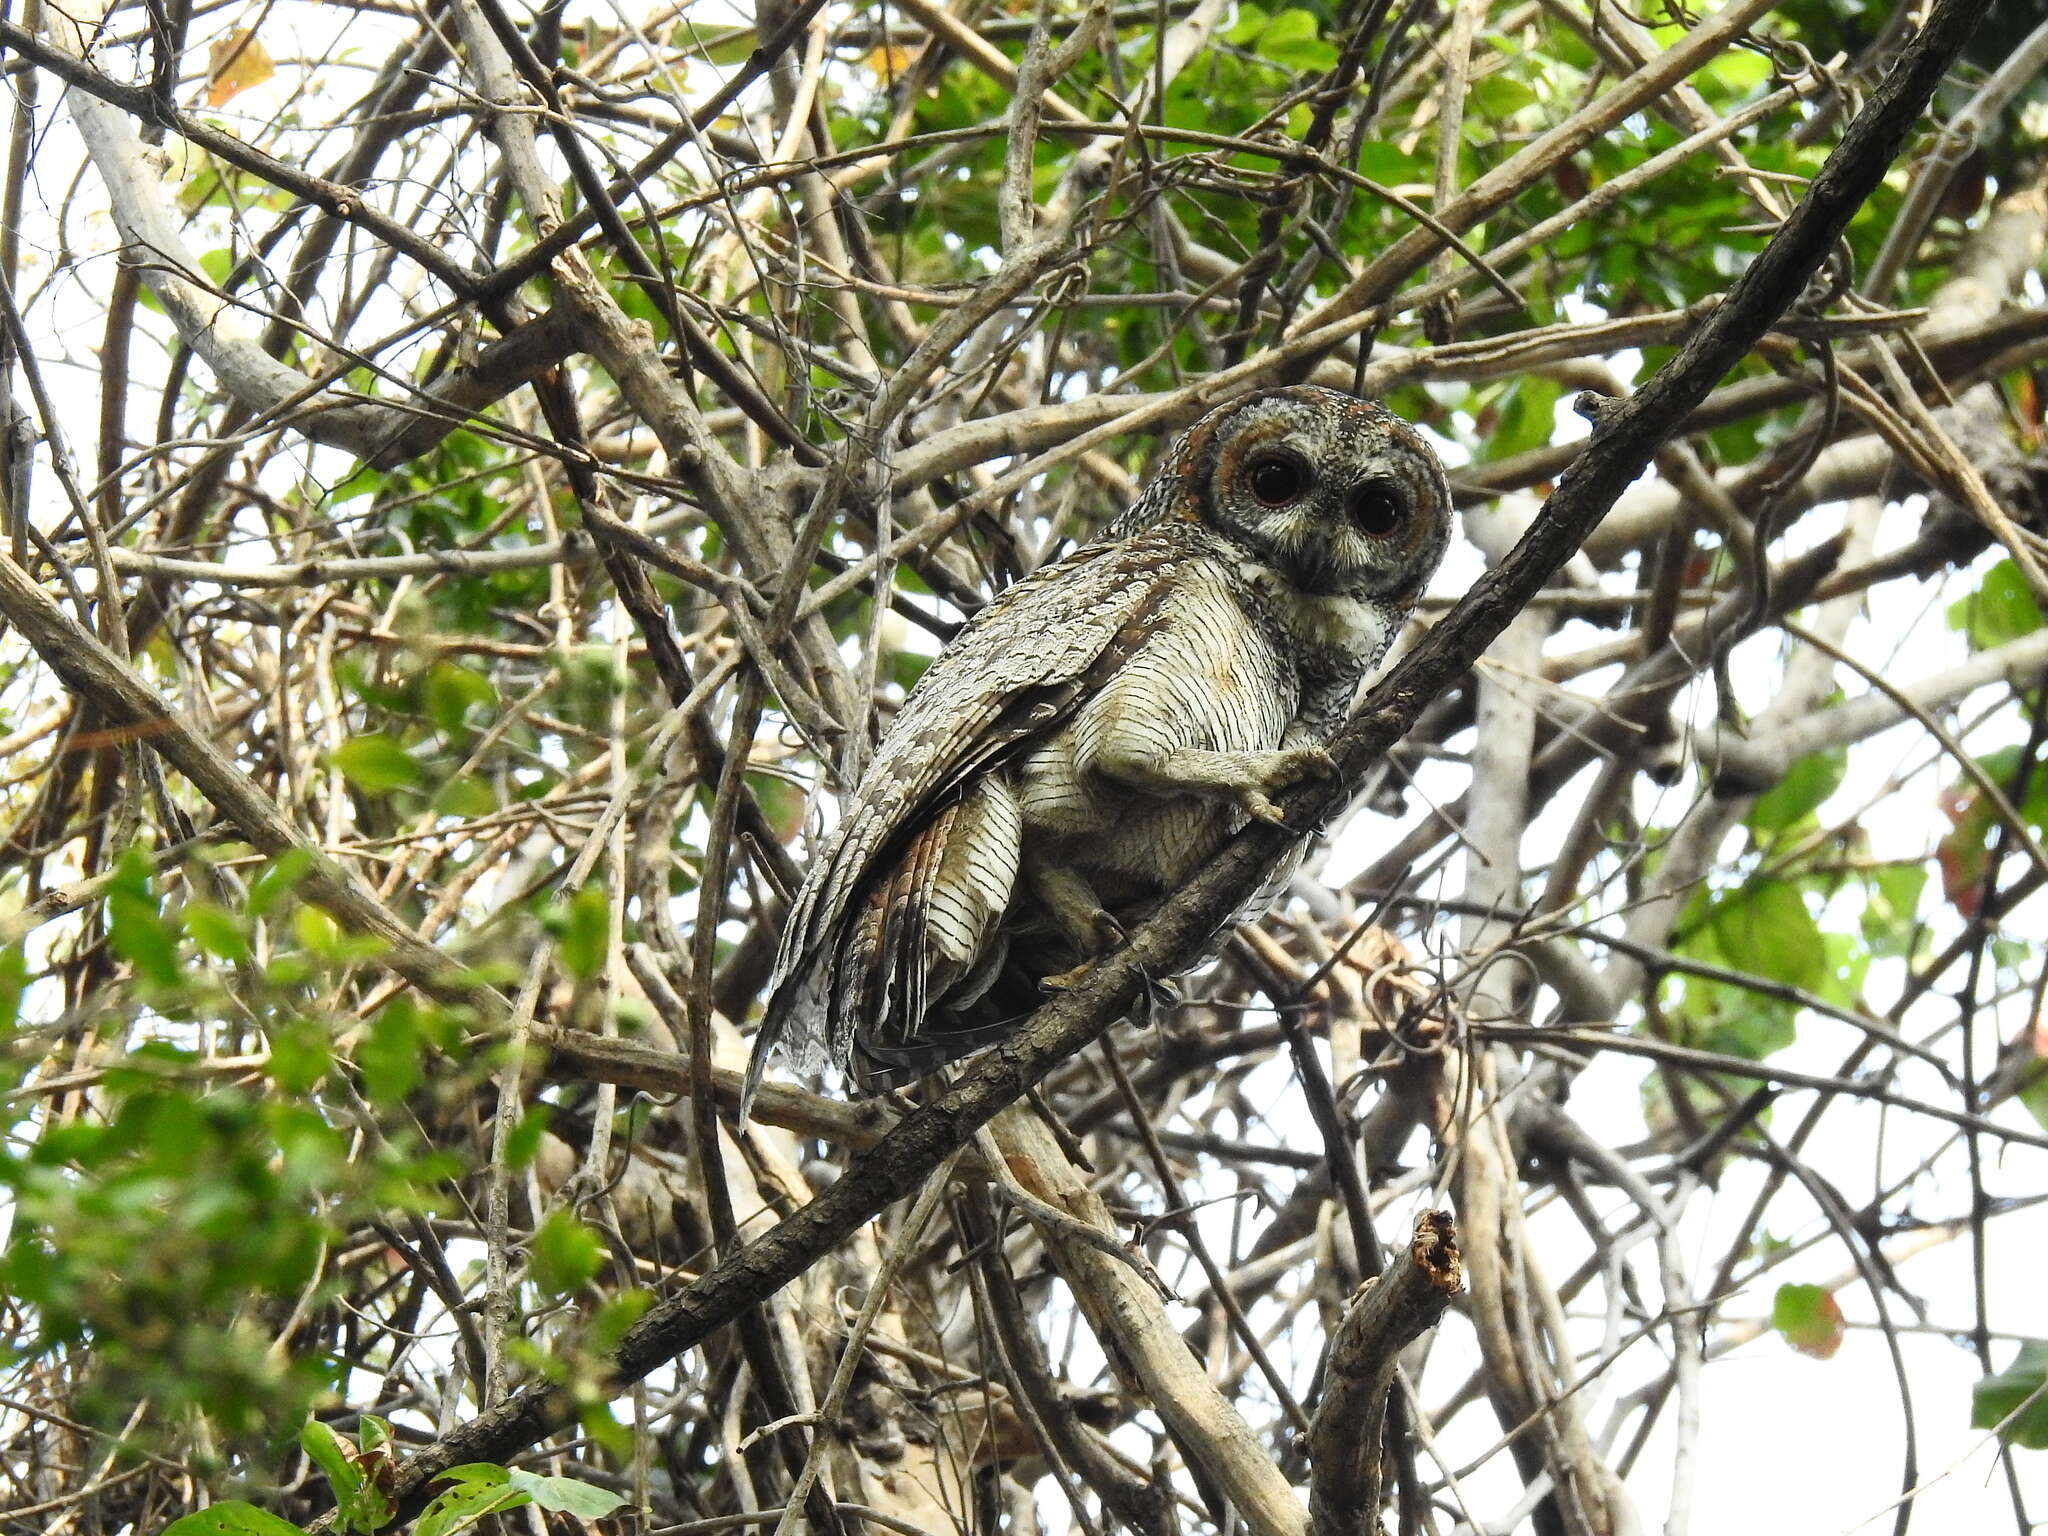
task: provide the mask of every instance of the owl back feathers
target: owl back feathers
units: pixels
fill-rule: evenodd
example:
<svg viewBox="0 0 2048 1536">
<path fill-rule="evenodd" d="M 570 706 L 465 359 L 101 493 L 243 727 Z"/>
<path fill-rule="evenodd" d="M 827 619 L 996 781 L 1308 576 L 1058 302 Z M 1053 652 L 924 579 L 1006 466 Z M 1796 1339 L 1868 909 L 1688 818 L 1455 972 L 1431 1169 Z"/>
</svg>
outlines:
<svg viewBox="0 0 2048 1536">
<path fill-rule="evenodd" d="M 771 1050 L 779 1045 L 799 1072 L 850 1062 L 861 1022 L 884 1051 L 902 1053 L 956 969 L 962 980 L 976 969 L 949 953 L 972 934 L 982 948 L 1015 890 L 1019 837 L 1013 795 L 960 795 L 962 787 L 1069 717 L 1093 672 L 1141 641 L 1180 541 L 1168 537 L 1155 549 L 1098 541 L 1020 581 L 974 615 L 919 679 L 810 870 L 786 923 L 743 1096 L 749 1103 Z M 927 1069 L 972 1047 L 947 1054 L 914 1053 Z M 936 931 L 931 908 L 943 880 Z"/>
</svg>

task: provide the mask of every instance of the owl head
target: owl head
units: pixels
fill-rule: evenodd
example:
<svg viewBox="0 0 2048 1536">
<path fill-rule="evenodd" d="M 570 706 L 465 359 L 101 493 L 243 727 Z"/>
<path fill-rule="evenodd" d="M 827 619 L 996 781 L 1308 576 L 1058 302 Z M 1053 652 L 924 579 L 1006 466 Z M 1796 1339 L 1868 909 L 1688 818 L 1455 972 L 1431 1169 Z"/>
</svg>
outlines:
<svg viewBox="0 0 2048 1536">
<path fill-rule="evenodd" d="M 1403 607 L 1415 599 L 1437 565 L 1449 541 L 1451 497 L 1443 467 L 1431 447 L 1411 426 L 1375 403 L 1318 386 L 1292 386 L 1255 393 L 1218 408 L 1190 429 L 1173 460 L 1182 515 L 1199 519 L 1280 572 L 1297 590 L 1318 595 L 1343 594 Z"/>
</svg>

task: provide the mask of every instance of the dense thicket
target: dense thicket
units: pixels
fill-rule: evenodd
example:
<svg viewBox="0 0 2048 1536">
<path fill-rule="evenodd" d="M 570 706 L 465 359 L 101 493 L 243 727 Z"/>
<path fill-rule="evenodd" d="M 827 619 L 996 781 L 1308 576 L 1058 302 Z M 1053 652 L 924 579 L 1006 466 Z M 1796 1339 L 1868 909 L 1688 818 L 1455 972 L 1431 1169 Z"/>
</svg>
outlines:
<svg viewBox="0 0 2048 1536">
<path fill-rule="evenodd" d="M 1391 1529 L 1609 1533 L 1756 1519 L 2012 1524 L 2048 1508 L 2048 1349 L 2038 1281 L 2048 1143 L 2048 459 L 2042 456 L 2048 25 L 2030 5 L 1998 6 L 1811 281 L 1756 296 L 1769 332 L 1675 420 L 1644 392 L 1819 182 L 1927 18 L 1847 0 L 1636 13 L 1609 0 L 1370 0 L 543 6 L 158 0 L 95 12 L 30 0 L 0 20 L 12 128 L 0 198 L 0 616 L 0 1224 L 0 1530 L 114 1536 L 226 1499 L 369 1528 L 387 1482 L 410 1519 L 423 1473 L 468 1460 L 571 1475 L 626 1502 L 555 1486 L 507 1528 L 785 1529 L 1367 1531 L 1382 1488 Z M 773 1083 L 745 1128 L 730 1113 L 787 893 L 890 712 L 965 614 L 1123 509 L 1170 431 L 1241 389 L 1308 378 L 1375 396 L 1431 433 L 1452 465 L 1463 533 L 1405 647 L 1535 526 L 1608 395 L 1662 446 L 1572 557 L 1366 771 L 1283 901 L 1139 1026 L 1120 1023 L 970 1138 L 956 1108 L 1013 1098 L 1035 1057 L 995 1067 L 882 1144 L 913 1107 Z M 1049 1025 L 1077 1032 L 1121 1009 L 1083 989 Z"/>
</svg>

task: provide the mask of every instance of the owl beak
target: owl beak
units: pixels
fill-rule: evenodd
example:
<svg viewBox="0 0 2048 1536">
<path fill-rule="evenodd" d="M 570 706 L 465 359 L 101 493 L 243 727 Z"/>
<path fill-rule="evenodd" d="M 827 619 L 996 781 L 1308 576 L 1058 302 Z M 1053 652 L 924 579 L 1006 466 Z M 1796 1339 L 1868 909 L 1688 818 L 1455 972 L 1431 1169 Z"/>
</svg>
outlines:
<svg viewBox="0 0 2048 1536">
<path fill-rule="evenodd" d="M 1327 540 L 1311 535 L 1300 539 L 1286 552 L 1285 561 L 1291 581 L 1305 592 L 1322 594 L 1334 591 L 1338 588 L 1338 565 L 1333 550 Z"/>
</svg>

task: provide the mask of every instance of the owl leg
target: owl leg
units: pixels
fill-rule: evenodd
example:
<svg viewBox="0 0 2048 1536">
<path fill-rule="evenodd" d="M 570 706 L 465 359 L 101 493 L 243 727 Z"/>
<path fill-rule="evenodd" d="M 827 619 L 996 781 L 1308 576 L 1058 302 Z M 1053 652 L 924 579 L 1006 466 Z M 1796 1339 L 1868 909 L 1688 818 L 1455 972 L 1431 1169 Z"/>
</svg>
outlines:
<svg viewBox="0 0 2048 1536">
<path fill-rule="evenodd" d="M 1159 749 L 1153 742 L 1142 740 L 1110 742 L 1096 757 L 1092 766 L 1100 773 L 1138 789 L 1161 796 L 1190 795 L 1230 802 L 1254 819 L 1285 828 L 1285 816 L 1269 796 L 1308 779 L 1334 775 L 1336 768 L 1327 751 L 1319 745 L 1303 745 L 1280 750 L 1223 752 L 1192 747 Z"/>
<path fill-rule="evenodd" d="M 1070 866 L 1057 864 L 1027 853 L 1024 860 L 1024 874 L 1038 902 L 1065 940 L 1084 958 L 1072 968 L 1042 979 L 1041 985 L 1050 990 L 1063 990 L 1074 985 L 1100 955 L 1119 944 L 1125 936 L 1121 925 L 1103 906 L 1086 878 Z"/>
</svg>

